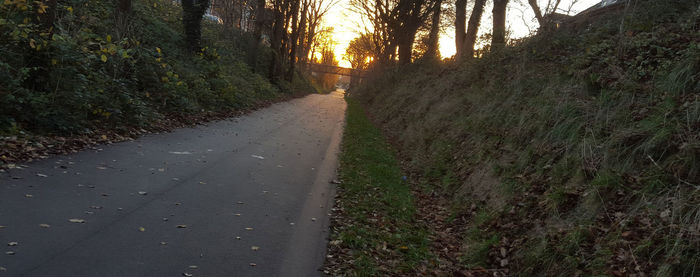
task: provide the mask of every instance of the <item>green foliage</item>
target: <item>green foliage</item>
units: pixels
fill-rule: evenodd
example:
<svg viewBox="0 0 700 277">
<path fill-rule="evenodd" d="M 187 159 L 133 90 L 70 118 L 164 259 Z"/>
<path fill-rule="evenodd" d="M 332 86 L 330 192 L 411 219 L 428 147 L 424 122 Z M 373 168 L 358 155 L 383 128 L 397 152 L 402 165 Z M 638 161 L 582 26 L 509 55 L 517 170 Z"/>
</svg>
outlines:
<svg viewBox="0 0 700 277">
<path fill-rule="evenodd" d="M 211 112 L 223 112 L 251 107 L 280 96 L 283 91 L 252 71 L 245 63 L 245 45 L 250 37 L 234 32 L 225 33 L 221 26 L 205 23 L 203 33 L 205 47 L 196 55 L 192 55 L 185 47 L 181 22 L 182 9 L 171 1 L 161 0 L 135 1 L 127 26 L 121 31 L 114 25 L 115 2 L 104 0 L 72 0 L 58 1 L 53 28 L 40 24 L 39 18 L 47 9 L 40 1 L 9 0 L 0 3 L 0 42 L 0 103 L 4 108 L 0 110 L 0 133 L 8 133 L 24 130 L 41 133 L 74 134 L 97 128 L 112 128 L 130 126 L 144 127 L 166 115 L 184 116 L 192 113 Z"/>
</svg>

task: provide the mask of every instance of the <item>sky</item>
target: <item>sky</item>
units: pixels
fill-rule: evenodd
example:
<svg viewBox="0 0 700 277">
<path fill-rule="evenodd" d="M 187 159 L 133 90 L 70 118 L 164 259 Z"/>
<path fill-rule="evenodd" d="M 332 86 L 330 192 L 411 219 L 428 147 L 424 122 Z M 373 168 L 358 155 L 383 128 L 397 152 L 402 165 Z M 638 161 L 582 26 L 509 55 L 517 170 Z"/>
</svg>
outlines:
<svg viewBox="0 0 700 277">
<path fill-rule="evenodd" d="M 337 44 L 335 49 L 336 59 L 340 61 L 339 65 L 343 67 L 350 67 L 350 63 L 342 58 L 350 41 L 359 35 L 363 29 L 360 16 L 352 11 L 349 6 L 349 0 L 340 0 L 337 4 L 332 7 L 324 18 L 324 25 L 328 27 L 333 27 L 333 37 Z M 520 38 L 528 35 L 538 27 L 534 15 L 526 0 L 512 0 L 509 6 L 507 23 L 512 34 L 510 38 Z M 455 55 L 454 28 L 450 27 L 442 32 L 439 40 L 441 56 L 445 58 Z M 571 5 L 571 14 L 573 15 L 583 10 L 600 2 L 600 0 L 563 0 L 560 6 L 566 9 Z M 480 33 L 490 32 L 491 9 L 489 0 L 483 18 Z M 468 6 L 467 17 L 468 19 L 471 8 Z M 546 1 L 540 0 L 541 3 Z M 450 8 L 454 9 L 454 5 Z"/>
</svg>

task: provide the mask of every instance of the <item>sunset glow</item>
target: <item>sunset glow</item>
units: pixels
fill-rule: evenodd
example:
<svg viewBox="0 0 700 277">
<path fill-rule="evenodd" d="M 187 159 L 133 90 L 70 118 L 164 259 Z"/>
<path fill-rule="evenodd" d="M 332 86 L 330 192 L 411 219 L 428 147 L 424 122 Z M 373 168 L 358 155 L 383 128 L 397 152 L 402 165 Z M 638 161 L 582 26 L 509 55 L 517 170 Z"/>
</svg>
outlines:
<svg viewBox="0 0 700 277">
<path fill-rule="evenodd" d="M 333 6 L 324 19 L 324 25 L 328 27 L 333 27 L 334 30 L 332 35 L 337 44 L 334 52 L 340 66 L 350 68 L 350 62 L 342 58 L 351 40 L 360 35 L 364 29 L 361 17 L 352 10 L 348 0 L 341 0 L 334 6 Z M 512 38 L 520 38 L 529 35 L 532 31 L 536 30 L 537 24 L 534 18 L 534 14 L 527 4 L 519 4 L 513 1 L 508 10 L 508 24 Z M 443 58 L 448 58 L 454 55 L 456 51 L 454 37 L 454 28 L 450 26 L 443 31 L 440 35 L 439 44 L 440 53 Z M 571 8 L 571 14 L 575 14 L 601 1 L 598 0 L 577 0 Z M 485 13 L 482 21 L 482 25 L 480 29 L 481 34 L 490 32 L 490 22 L 492 19 L 489 13 Z M 564 0 L 561 6 L 568 10 L 573 0 Z M 486 11 L 490 11 L 491 7 L 487 4 Z"/>
</svg>

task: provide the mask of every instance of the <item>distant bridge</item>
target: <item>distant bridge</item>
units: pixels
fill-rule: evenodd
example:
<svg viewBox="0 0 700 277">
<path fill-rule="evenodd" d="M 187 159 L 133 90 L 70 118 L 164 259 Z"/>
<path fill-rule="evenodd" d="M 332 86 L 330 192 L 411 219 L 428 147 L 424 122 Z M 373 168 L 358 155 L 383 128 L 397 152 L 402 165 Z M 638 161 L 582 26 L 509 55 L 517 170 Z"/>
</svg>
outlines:
<svg viewBox="0 0 700 277">
<path fill-rule="evenodd" d="M 320 64 L 311 63 L 304 64 L 308 70 L 312 72 L 349 76 L 353 78 L 363 78 L 367 77 L 368 73 L 366 70 L 362 70 L 349 68 L 345 68 L 336 66 Z"/>
</svg>

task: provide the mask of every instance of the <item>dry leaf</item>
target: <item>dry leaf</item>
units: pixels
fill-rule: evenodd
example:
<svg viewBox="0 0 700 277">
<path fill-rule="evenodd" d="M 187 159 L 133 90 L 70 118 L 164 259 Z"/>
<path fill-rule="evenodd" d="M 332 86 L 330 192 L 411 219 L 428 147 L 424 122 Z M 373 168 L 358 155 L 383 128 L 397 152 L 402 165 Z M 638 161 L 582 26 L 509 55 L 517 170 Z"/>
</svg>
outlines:
<svg viewBox="0 0 700 277">
<path fill-rule="evenodd" d="M 248 264 L 253 267 L 257 266 L 257 264 L 253 263 Z"/>
<path fill-rule="evenodd" d="M 184 274 L 183 272 L 183 276 L 189 277 L 193 276 L 193 274 L 185 272 Z"/>
<path fill-rule="evenodd" d="M 240 236 L 236 236 L 235 239 L 237 240 L 241 240 L 241 237 Z"/>
<path fill-rule="evenodd" d="M 31 198 L 34 196 L 30 194 L 25 194 L 25 197 L 27 198 Z"/>
<path fill-rule="evenodd" d="M 49 176 L 44 174 L 39 173 L 35 174 L 40 177 L 44 177 L 44 178 Z"/>
<path fill-rule="evenodd" d="M 9 246 L 17 246 L 18 244 L 18 242 L 14 241 L 13 242 L 9 242 L 8 245 Z"/>
<path fill-rule="evenodd" d="M 13 251 L 6 251 L 5 253 L 8 255 L 15 255 L 15 252 Z"/>
<path fill-rule="evenodd" d="M 141 232 L 145 232 L 146 229 L 144 227 L 140 227 L 137 229 Z"/>
<path fill-rule="evenodd" d="M 254 229 L 250 227 L 246 227 L 245 230 L 246 230 L 250 231 Z"/>
<path fill-rule="evenodd" d="M 143 191 L 139 191 L 138 194 L 141 195 L 147 195 L 147 192 Z"/>
<path fill-rule="evenodd" d="M 162 241 L 161 240 L 160 245 L 167 245 L 168 243 L 164 241 Z"/>
<path fill-rule="evenodd" d="M 187 228 L 187 225 L 182 224 L 180 225 L 175 226 L 178 228 Z"/>
<path fill-rule="evenodd" d="M 198 266 L 194 265 L 190 265 L 189 268 L 192 269 L 198 269 Z"/>
<path fill-rule="evenodd" d="M 42 228 L 49 228 L 52 227 L 48 224 L 40 224 L 38 225 Z"/>
<path fill-rule="evenodd" d="M 82 219 L 72 218 L 74 219 L 69 219 L 69 222 L 76 223 L 83 223 L 87 222 L 83 219 Z"/>
<path fill-rule="evenodd" d="M 253 246 L 252 245 L 251 250 L 255 251 L 259 250 L 259 247 L 257 246 Z"/>
</svg>

